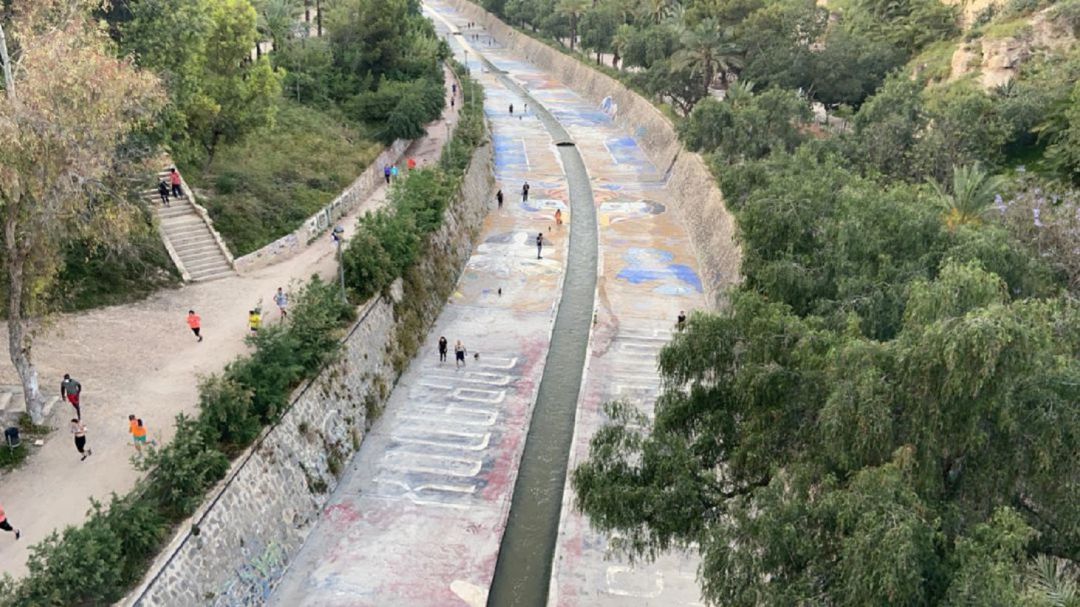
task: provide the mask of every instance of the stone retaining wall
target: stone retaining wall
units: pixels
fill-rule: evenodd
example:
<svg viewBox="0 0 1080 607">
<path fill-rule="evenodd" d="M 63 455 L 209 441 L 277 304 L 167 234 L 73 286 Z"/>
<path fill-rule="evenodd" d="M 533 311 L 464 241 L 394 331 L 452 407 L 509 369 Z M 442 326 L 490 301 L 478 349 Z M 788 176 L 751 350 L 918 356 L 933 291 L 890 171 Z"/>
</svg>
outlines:
<svg viewBox="0 0 1080 607">
<path fill-rule="evenodd" d="M 512 28 L 492 14 L 468 0 L 443 0 L 469 19 L 481 25 L 503 44 L 599 106 L 609 96 L 617 108 L 613 117 L 616 124 L 634 136 L 653 164 L 668 175 L 668 187 L 674 198 L 676 210 L 693 242 L 710 304 L 714 305 L 727 286 L 740 280 L 741 252 L 734 239 L 736 230 L 734 218 L 727 209 L 719 187 L 701 156 L 683 149 L 673 125 L 652 103 L 613 78 L 572 57 Z"/>
<path fill-rule="evenodd" d="M 304 250 L 330 227 L 336 220 L 350 212 L 359 202 L 368 199 L 384 180 L 383 168 L 387 165 L 394 165 L 400 162 L 411 141 L 405 140 L 397 140 L 388 148 L 383 151 L 360 176 L 339 195 L 322 209 L 306 220 L 302 226 L 292 233 L 280 238 L 253 252 L 235 259 L 232 263 L 238 272 L 245 273 L 287 259 Z"/>
<path fill-rule="evenodd" d="M 277 425 L 265 431 L 255 445 L 233 463 L 231 471 L 213 492 L 211 500 L 197 511 L 153 564 L 143 584 L 122 603 L 129 605 L 173 607 L 193 605 L 262 605 L 316 522 L 345 467 L 362 442 L 366 431 L 413 353 L 402 350 L 402 341 L 415 341 L 410 328 L 401 326 L 409 308 L 419 314 L 425 334 L 443 306 L 468 258 L 491 201 L 494 183 L 491 146 L 485 143 L 474 154 L 458 198 L 444 214 L 443 225 L 430 239 L 418 272 L 410 272 L 410 283 L 395 282 L 389 297 L 378 297 L 363 306 L 359 319 L 345 339 L 342 358 L 296 392 L 293 403 Z M 403 290 L 428 294 L 423 300 L 402 299 Z"/>
</svg>

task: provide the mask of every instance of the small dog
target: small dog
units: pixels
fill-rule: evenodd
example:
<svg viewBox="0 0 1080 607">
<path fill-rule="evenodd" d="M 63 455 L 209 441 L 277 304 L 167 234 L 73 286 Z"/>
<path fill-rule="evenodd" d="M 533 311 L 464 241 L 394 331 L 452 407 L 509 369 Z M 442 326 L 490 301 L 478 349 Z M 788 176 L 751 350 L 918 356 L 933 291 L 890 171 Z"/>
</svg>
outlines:
<svg viewBox="0 0 1080 607">
<path fill-rule="evenodd" d="M 474 359 L 475 361 L 479 361 L 480 355 L 479 353 L 474 353 Z"/>
</svg>

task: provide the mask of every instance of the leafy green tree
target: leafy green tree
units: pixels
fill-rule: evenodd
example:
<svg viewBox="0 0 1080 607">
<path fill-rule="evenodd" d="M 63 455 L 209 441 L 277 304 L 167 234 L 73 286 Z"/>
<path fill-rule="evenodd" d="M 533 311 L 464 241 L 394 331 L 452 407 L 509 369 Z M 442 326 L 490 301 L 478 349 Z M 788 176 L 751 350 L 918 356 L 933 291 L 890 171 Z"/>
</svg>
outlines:
<svg viewBox="0 0 1080 607">
<path fill-rule="evenodd" d="M 903 51 L 887 43 L 834 26 L 828 32 L 822 48 L 813 54 L 809 92 L 816 99 L 829 106 L 844 104 L 857 109 L 865 99 L 879 89 L 888 74 L 901 65 L 907 59 Z"/>
<path fill-rule="evenodd" d="M 1040 130 L 1044 137 L 1049 143 L 1047 150 L 1047 157 L 1051 164 L 1062 175 L 1076 184 L 1080 184 L 1080 82 L 1073 87 L 1067 103 L 1061 104 L 1042 126 Z"/>
<path fill-rule="evenodd" d="M 867 35 L 873 39 L 885 42 L 912 54 L 931 42 L 948 38 L 958 31 L 955 7 L 933 0 L 855 0 L 844 14 L 846 26 L 854 31 Z"/>
<path fill-rule="evenodd" d="M 712 152 L 719 162 L 730 163 L 761 158 L 774 151 L 792 151 L 804 139 L 798 128 L 810 118 L 810 106 L 793 92 L 777 89 L 771 89 L 757 95 L 747 91 L 741 82 L 728 90 L 729 95 L 723 102 L 710 98 L 698 103 L 688 117 L 678 128 L 683 142 L 690 150 Z"/>
<path fill-rule="evenodd" d="M 214 103 L 189 115 L 190 125 L 198 134 L 207 156 L 207 164 L 211 163 L 218 144 L 236 142 L 249 133 L 272 123 L 276 110 L 276 101 L 281 93 L 281 74 L 273 69 L 265 57 L 249 64 L 250 53 L 257 39 L 256 26 L 257 15 L 247 0 L 218 0 L 212 13 L 213 26 L 206 41 L 206 72 L 203 77 L 203 87 Z"/>
<path fill-rule="evenodd" d="M 590 4 L 590 0 L 561 0 L 556 8 L 557 13 L 567 18 L 569 22 L 570 34 L 570 50 L 573 51 L 578 34 L 578 23 L 581 17 L 586 11 Z"/>
<path fill-rule="evenodd" d="M 579 503 L 595 525 L 623 533 L 622 547 L 641 556 L 696 541 L 703 555 L 701 574 L 706 599 L 725 605 L 794 604 L 811 601 L 840 604 L 874 604 L 884 597 L 899 604 L 932 604 L 986 597 L 972 581 L 985 578 L 986 588 L 1011 592 L 1033 550 L 1071 556 L 1077 533 L 1075 509 L 1060 506 L 1078 498 L 1076 484 L 1059 482 L 1074 472 L 1078 457 L 1069 442 L 1080 429 L 1080 413 L 1064 405 L 1076 396 L 1072 383 L 1080 369 L 1072 355 L 1080 345 L 1080 308 L 1066 301 L 1008 301 L 998 278 L 973 266 L 946 265 L 939 280 L 921 282 L 910 297 L 904 331 L 895 341 L 879 342 L 825 329 L 817 318 L 794 316 L 785 305 L 745 291 L 733 297 L 730 311 L 715 315 L 697 315 L 661 354 L 660 367 L 669 388 L 658 399 L 655 422 L 642 431 L 642 419 L 613 406 L 612 421 L 593 438 L 590 459 L 572 474 Z"/>
<path fill-rule="evenodd" d="M 623 24 L 620 12 L 616 5 L 611 2 L 606 2 L 584 13 L 580 20 L 579 26 L 581 47 L 591 49 L 596 52 L 598 65 L 601 61 L 601 54 L 615 50 L 614 41 L 618 28 Z M 613 60 L 613 66 L 619 62 L 616 56 Z"/>
<path fill-rule="evenodd" d="M 779 0 L 751 14 L 737 27 L 736 42 L 745 52 L 744 67 L 739 77 L 753 81 L 763 87 L 778 86 L 788 88 L 810 88 L 809 75 L 813 72 L 814 46 L 824 34 L 829 12 L 809 0 Z"/>
<path fill-rule="evenodd" d="M 257 39 L 257 13 L 248 0 L 141 0 L 129 3 L 132 19 L 120 28 L 121 47 L 134 55 L 141 66 L 161 73 L 171 100 L 161 119 L 162 137 L 171 144 L 174 155 L 181 162 L 210 162 L 219 144 L 234 142 L 251 132 L 272 122 L 282 74 L 272 69 L 265 59 L 251 63 L 250 55 Z"/>
</svg>

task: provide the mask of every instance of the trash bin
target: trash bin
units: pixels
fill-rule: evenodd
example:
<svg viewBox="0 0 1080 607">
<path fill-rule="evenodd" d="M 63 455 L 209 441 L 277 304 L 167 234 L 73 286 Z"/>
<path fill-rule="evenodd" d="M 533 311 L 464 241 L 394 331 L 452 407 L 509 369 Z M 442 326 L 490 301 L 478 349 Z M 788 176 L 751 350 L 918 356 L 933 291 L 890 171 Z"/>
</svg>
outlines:
<svg viewBox="0 0 1080 607">
<path fill-rule="evenodd" d="M 20 445 L 19 429 L 16 427 L 10 427 L 4 430 L 5 441 L 8 446 L 13 449 Z"/>
</svg>

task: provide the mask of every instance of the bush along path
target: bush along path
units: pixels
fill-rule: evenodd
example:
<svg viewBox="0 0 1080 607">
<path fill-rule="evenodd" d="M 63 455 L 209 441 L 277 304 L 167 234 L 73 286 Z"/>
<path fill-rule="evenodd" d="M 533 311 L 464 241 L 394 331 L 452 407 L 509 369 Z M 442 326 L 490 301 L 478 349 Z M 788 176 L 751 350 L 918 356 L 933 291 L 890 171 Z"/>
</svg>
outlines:
<svg viewBox="0 0 1080 607">
<path fill-rule="evenodd" d="M 43 379 L 69 372 L 83 383 L 82 410 L 94 456 L 80 463 L 67 433 L 54 432 L 25 465 L 4 475 L 0 498 L 9 516 L 20 523 L 22 540 L 0 544 L 0 605 L 99 604 L 116 600 L 137 580 L 174 525 L 192 512 L 209 488 L 224 474 L 230 457 L 239 453 L 265 423 L 276 418 L 293 388 L 331 358 L 341 328 L 351 318 L 352 306 L 341 308 L 334 246 L 328 235 L 325 246 L 315 245 L 293 258 L 255 272 L 161 293 L 142 302 L 63 317 L 35 344 Z M 449 109 L 405 154 L 424 166 L 439 165 L 426 180 L 439 182 L 442 197 L 454 191 L 452 165 L 437 162 L 451 124 L 459 123 L 458 109 Z M 382 188 L 340 223 L 348 240 L 358 228 L 366 239 L 370 229 L 355 218 L 388 202 L 395 205 L 414 198 L 397 193 L 417 186 Z M 144 450 L 142 460 L 129 465 L 134 456 L 126 418 L 133 413 L 147 421 L 151 437 L 165 447 Z M 293 293 L 288 323 L 280 323 L 271 298 L 279 286 Z M 261 305 L 265 324 L 258 337 L 248 338 L 247 311 Z M 203 342 L 197 342 L 184 321 L 189 308 L 201 315 Z M 373 292 L 361 283 L 361 275 L 349 274 L 353 304 Z M 449 145 L 464 159 L 477 140 L 475 125 L 462 129 L 473 133 L 471 143 L 456 139 Z M 67 421 L 68 410 L 58 406 L 52 425 Z M 300 288 L 297 282 L 312 276 L 321 277 Z M 15 370 L 3 368 L 5 381 Z M 445 207 L 445 198 L 430 203 Z"/>
</svg>

